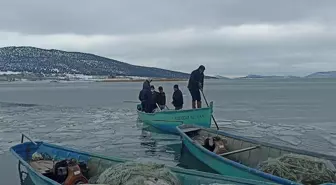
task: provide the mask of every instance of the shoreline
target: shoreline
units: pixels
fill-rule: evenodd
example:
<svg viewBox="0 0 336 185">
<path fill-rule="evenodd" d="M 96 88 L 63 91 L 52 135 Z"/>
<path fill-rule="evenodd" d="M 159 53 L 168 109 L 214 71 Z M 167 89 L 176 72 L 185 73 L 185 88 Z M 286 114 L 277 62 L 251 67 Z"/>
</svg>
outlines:
<svg viewBox="0 0 336 185">
<path fill-rule="evenodd" d="M 105 79 L 101 80 L 97 80 L 94 82 L 143 82 L 146 80 L 144 79 Z M 182 81 L 186 81 L 189 79 L 152 79 L 152 82 L 166 82 L 173 81 L 171 82 Z"/>
</svg>

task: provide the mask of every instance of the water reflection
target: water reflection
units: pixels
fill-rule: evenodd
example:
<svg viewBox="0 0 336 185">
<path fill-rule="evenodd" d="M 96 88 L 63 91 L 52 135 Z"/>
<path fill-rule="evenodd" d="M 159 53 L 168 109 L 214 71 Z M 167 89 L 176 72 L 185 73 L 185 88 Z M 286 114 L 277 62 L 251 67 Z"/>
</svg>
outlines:
<svg viewBox="0 0 336 185">
<path fill-rule="evenodd" d="M 206 165 L 201 161 L 200 161 L 191 154 L 187 148 L 183 145 L 181 141 L 181 137 L 177 135 L 173 135 L 165 133 L 151 126 L 144 126 L 142 130 L 142 137 L 145 138 L 161 138 L 159 139 L 162 143 L 163 140 L 169 140 L 174 142 L 179 141 L 179 143 L 168 144 L 164 145 L 165 149 L 166 149 L 165 153 L 171 153 L 175 156 L 173 156 L 173 160 L 177 163 L 176 166 L 183 168 L 191 169 L 196 170 L 213 173 L 218 173 Z M 142 145 L 152 147 L 151 153 L 153 156 L 157 156 L 156 150 L 155 150 L 158 145 L 159 141 L 157 141 L 150 144 L 145 143 Z"/>
</svg>

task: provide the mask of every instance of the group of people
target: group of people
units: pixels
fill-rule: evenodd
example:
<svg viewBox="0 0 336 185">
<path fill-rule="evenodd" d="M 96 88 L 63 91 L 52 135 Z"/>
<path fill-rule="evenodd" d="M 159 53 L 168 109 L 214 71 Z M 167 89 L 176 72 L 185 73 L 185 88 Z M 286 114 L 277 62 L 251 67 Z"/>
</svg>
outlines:
<svg viewBox="0 0 336 185">
<path fill-rule="evenodd" d="M 166 96 L 162 86 L 158 87 L 158 91 L 156 91 L 154 85 L 151 85 L 151 80 L 146 80 L 143 84 L 143 88 L 139 94 L 139 99 L 141 102 L 141 110 L 147 113 L 152 113 L 156 109 L 162 110 L 168 108 L 166 104 Z M 192 99 L 192 107 L 193 109 L 197 108 L 201 108 L 201 96 L 200 91 L 204 90 L 203 89 L 204 83 L 204 72 L 205 68 L 202 64 L 198 69 L 194 70 L 191 74 L 188 83 L 188 88 L 190 92 Z M 183 108 L 184 101 L 183 100 L 183 94 L 179 88 L 179 87 L 176 83 L 173 87 L 174 91 L 172 98 L 172 103 L 175 108 L 175 110 L 179 110 Z"/>
<path fill-rule="evenodd" d="M 139 99 L 141 102 L 141 110 L 147 113 L 152 113 L 155 109 L 159 109 L 162 110 L 168 108 L 166 104 L 166 96 L 162 86 L 158 87 L 158 91 L 156 91 L 154 85 L 150 85 L 150 81 L 146 80 L 143 84 L 143 88 L 140 92 L 139 95 Z M 174 106 L 176 111 L 182 109 L 183 105 L 183 95 L 177 84 L 172 87 L 174 88 L 173 99 L 172 103 Z"/>
</svg>

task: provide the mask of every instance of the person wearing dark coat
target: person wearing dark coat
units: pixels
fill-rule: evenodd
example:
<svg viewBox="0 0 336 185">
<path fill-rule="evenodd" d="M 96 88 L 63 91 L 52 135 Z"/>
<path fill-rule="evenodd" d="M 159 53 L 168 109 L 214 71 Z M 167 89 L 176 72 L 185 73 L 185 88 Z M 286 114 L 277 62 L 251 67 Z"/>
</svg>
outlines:
<svg viewBox="0 0 336 185">
<path fill-rule="evenodd" d="M 157 94 L 156 101 L 157 99 L 157 103 L 162 111 L 163 108 L 164 110 L 166 106 L 166 98 L 164 90 L 163 92 L 163 87 L 161 86 L 158 88 L 159 92 Z"/>
<path fill-rule="evenodd" d="M 158 108 L 156 104 L 157 104 L 157 99 L 158 93 L 159 92 L 155 91 L 155 89 L 154 85 L 152 85 L 150 86 L 151 90 L 152 97 L 151 106 L 151 110 L 153 113 L 154 109 Z"/>
<path fill-rule="evenodd" d="M 172 99 L 173 98 L 172 104 L 174 105 L 175 109 L 175 110 L 179 110 L 182 109 L 184 103 L 183 100 L 183 95 L 178 86 L 179 85 L 174 85 L 174 91 Z"/>
<path fill-rule="evenodd" d="M 146 112 L 147 113 L 151 113 L 151 109 L 152 95 L 150 88 L 150 82 L 151 81 L 147 80 L 143 83 L 143 88 L 140 92 L 139 95 L 139 99 L 141 102 L 142 111 Z"/>
<path fill-rule="evenodd" d="M 193 71 L 190 76 L 188 84 L 188 88 L 192 97 L 192 107 L 193 109 L 202 107 L 201 102 L 201 97 L 200 90 L 203 90 L 204 84 L 204 74 L 205 68 L 202 64 L 199 68 Z M 197 104 L 197 108 L 196 106 Z"/>
</svg>

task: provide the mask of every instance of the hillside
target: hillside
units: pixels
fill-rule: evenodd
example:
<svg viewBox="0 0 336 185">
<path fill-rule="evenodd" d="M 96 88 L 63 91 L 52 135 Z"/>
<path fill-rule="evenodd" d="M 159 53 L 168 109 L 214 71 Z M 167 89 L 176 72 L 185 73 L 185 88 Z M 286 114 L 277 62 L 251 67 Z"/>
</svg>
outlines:
<svg viewBox="0 0 336 185">
<path fill-rule="evenodd" d="M 49 50 L 32 47 L 5 47 L 0 49 L 0 71 L 27 72 L 49 74 L 54 73 L 73 74 L 96 75 L 126 76 L 154 77 L 165 78 L 188 78 L 189 74 L 157 68 L 138 66 L 133 65 L 107 58 L 87 53 L 73 52 L 69 52 L 58 50 Z"/>
<path fill-rule="evenodd" d="M 317 72 L 309 75 L 304 78 L 336 78 L 336 71 L 329 71 L 327 72 Z"/>
</svg>

